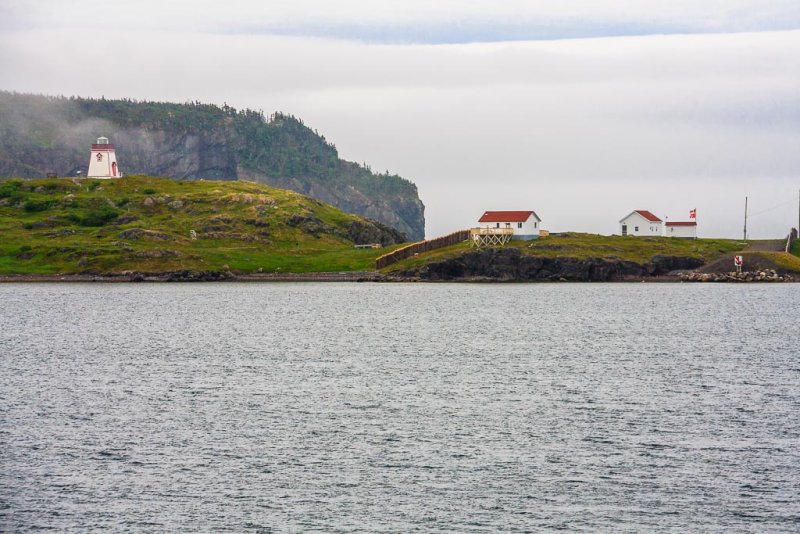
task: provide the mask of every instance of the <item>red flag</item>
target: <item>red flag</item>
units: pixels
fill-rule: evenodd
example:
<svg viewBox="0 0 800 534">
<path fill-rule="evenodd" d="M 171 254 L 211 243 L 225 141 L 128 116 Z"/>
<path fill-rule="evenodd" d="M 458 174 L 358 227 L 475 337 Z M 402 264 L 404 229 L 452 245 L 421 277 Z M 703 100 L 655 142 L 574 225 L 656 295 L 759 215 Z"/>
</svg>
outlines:
<svg viewBox="0 0 800 534">
<path fill-rule="evenodd" d="M 696 208 L 691 210 L 690 210 L 689 214 L 689 218 L 694 219 L 696 219 Z"/>
</svg>

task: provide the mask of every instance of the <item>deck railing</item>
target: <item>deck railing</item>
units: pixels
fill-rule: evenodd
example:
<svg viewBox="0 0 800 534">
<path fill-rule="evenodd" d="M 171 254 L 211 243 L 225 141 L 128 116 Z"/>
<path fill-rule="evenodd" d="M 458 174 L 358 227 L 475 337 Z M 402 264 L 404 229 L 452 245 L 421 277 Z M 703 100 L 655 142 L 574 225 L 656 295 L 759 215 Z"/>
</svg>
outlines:
<svg viewBox="0 0 800 534">
<path fill-rule="evenodd" d="M 470 228 L 470 236 L 479 236 L 502 235 L 513 235 L 514 231 L 513 228 L 490 228 L 481 227 L 477 228 Z"/>
</svg>

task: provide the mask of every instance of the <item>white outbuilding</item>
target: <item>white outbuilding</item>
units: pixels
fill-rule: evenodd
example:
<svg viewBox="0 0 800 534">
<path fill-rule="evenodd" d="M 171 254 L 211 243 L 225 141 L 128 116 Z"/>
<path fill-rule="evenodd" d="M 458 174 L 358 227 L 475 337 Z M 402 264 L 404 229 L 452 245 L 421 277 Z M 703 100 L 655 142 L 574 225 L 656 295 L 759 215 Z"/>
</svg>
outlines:
<svg viewBox="0 0 800 534">
<path fill-rule="evenodd" d="M 674 222 L 666 222 L 665 226 L 666 230 L 665 235 L 667 237 L 676 237 L 693 239 L 697 238 L 697 221 L 682 221 L 680 222 L 676 221 Z"/>
<path fill-rule="evenodd" d="M 635 210 L 619 221 L 620 225 L 620 233 L 624 236 L 628 235 L 633 236 L 661 236 L 663 221 L 648 210 Z"/>
<path fill-rule="evenodd" d="M 478 224 L 480 229 L 493 230 L 501 230 L 510 234 L 512 239 L 521 240 L 531 240 L 539 238 L 540 232 L 541 220 L 534 211 L 486 211 L 479 219 Z"/>
</svg>

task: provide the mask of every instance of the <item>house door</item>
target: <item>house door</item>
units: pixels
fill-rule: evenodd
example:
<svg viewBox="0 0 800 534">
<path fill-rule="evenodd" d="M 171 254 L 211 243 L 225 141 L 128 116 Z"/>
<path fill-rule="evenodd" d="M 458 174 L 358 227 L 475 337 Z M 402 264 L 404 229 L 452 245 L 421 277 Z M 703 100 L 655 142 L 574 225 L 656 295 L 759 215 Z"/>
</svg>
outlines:
<svg viewBox="0 0 800 534">
<path fill-rule="evenodd" d="M 625 236 L 627 235 L 627 225 L 623 224 L 622 227 L 622 235 Z"/>
</svg>

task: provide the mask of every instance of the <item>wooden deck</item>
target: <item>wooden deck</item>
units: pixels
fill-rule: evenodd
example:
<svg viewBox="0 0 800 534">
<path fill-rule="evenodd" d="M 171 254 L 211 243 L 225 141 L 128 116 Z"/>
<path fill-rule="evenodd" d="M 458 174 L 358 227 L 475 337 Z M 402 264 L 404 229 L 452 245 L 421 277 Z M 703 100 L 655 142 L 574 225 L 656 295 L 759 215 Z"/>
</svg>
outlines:
<svg viewBox="0 0 800 534">
<path fill-rule="evenodd" d="M 470 241 L 471 245 L 479 248 L 486 246 L 503 246 L 510 241 L 514 233 L 513 228 L 479 228 L 470 228 Z"/>
</svg>

